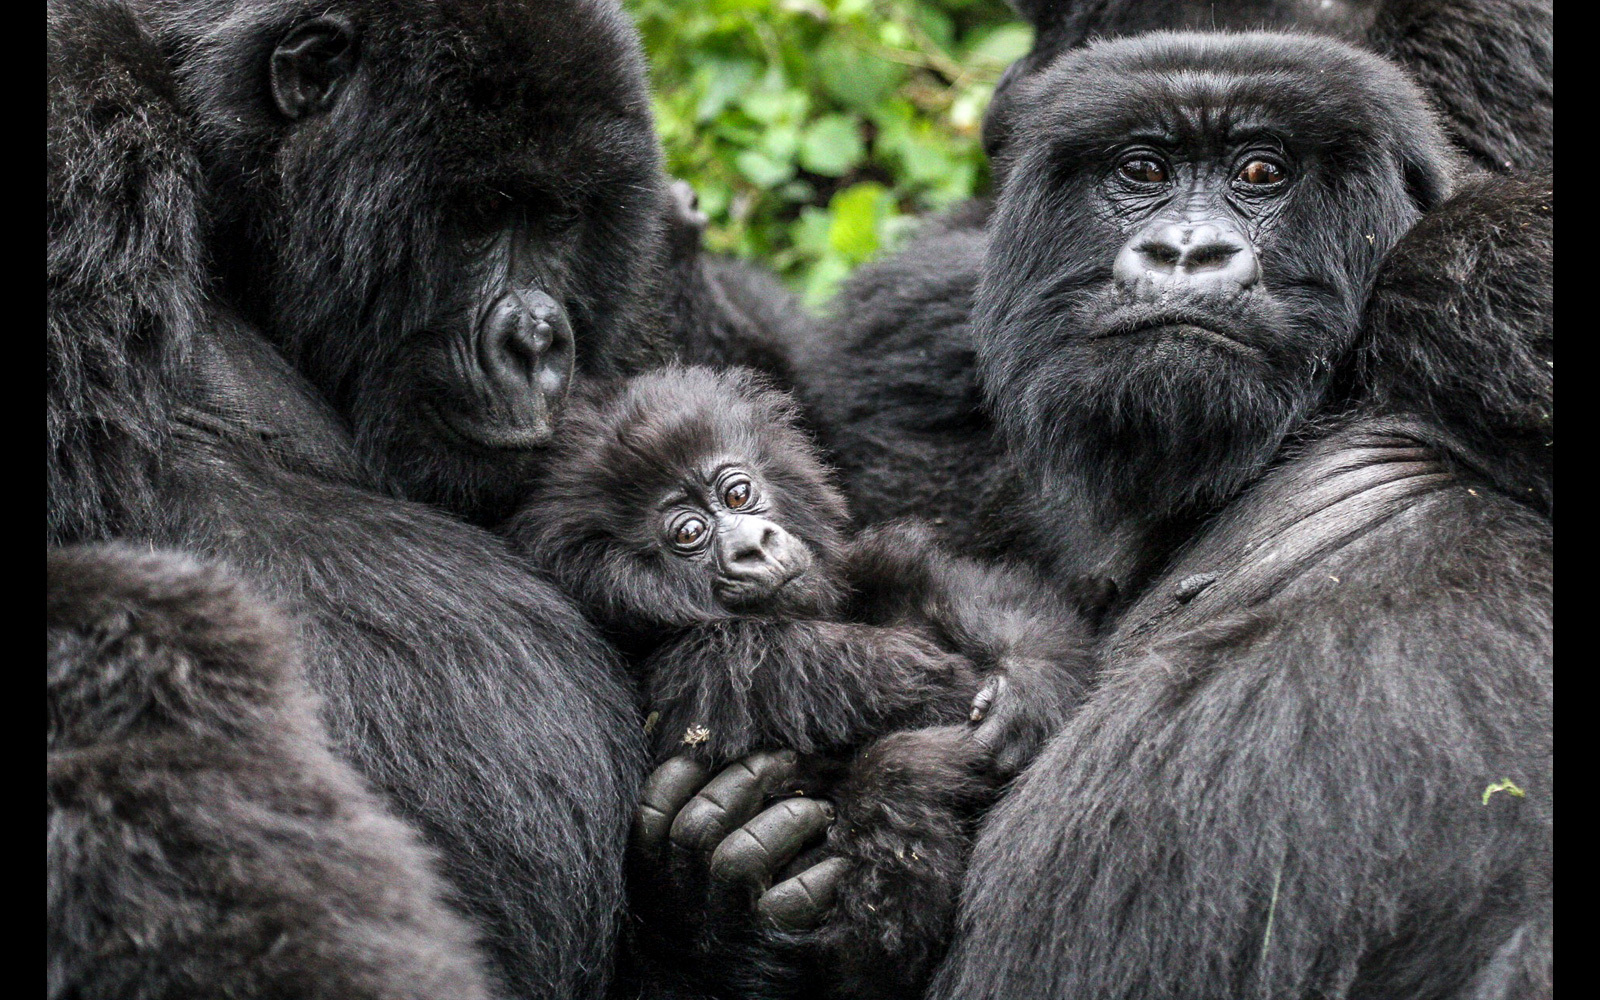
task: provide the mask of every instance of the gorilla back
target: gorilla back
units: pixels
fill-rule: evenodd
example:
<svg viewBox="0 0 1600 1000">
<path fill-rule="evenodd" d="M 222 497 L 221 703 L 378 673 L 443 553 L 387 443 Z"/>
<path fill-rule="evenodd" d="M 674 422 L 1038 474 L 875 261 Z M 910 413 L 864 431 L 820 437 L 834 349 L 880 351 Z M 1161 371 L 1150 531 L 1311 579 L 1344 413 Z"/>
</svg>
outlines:
<svg viewBox="0 0 1600 1000">
<path fill-rule="evenodd" d="M 1434 336 L 1399 353 L 1383 341 L 1416 334 L 1389 309 L 1357 322 L 1385 255 L 1417 217 L 1448 196 L 1454 164 L 1417 90 L 1391 66 L 1341 45 L 1290 36 L 1148 35 L 1065 54 L 1021 92 L 1020 146 L 994 219 L 976 310 L 979 375 L 1026 479 L 1039 537 L 1068 566 L 1081 550 L 1139 597 L 1103 644 L 1103 681 L 991 816 L 972 857 L 956 941 L 933 991 L 939 997 L 1490 997 L 1549 994 L 1552 812 L 1549 522 L 1450 449 L 1444 419 L 1516 412 L 1502 397 L 1542 391 L 1539 355 L 1522 351 L 1492 405 L 1437 406 L 1451 386 L 1476 385 L 1472 351 Z M 1348 373 L 1362 343 L 1368 359 L 1403 357 L 1428 375 L 1417 392 L 1397 393 Z"/>
<path fill-rule="evenodd" d="M 332 754 L 305 691 L 288 623 L 227 572 L 177 555 L 121 545 L 52 550 L 48 571 L 47 995 L 52 998 L 155 998 L 275 996 L 360 1000 L 485 1000 L 489 996 L 469 925 L 443 903 L 443 885 L 412 830 L 392 817 L 348 766 Z"/>
</svg>

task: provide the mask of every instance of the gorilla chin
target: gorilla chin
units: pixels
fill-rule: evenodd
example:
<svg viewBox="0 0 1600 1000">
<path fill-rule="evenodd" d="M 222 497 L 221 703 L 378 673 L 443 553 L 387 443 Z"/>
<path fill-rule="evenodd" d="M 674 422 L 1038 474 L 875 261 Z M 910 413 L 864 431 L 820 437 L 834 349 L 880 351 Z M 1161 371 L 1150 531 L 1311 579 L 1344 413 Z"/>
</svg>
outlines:
<svg viewBox="0 0 1600 1000">
<path fill-rule="evenodd" d="M 1029 408 L 1035 438 L 1059 458 L 1059 467 L 1080 470 L 1093 490 L 1122 504 L 1147 509 L 1158 503 L 1180 508 L 1214 503 L 1239 487 L 1269 458 L 1285 434 L 1321 396 L 1325 375 L 1308 362 L 1302 344 L 1319 334 L 1292 332 L 1316 325 L 1314 317 L 1290 317 L 1280 305 L 1257 298 L 1248 308 L 1236 302 L 1224 308 L 1196 304 L 1125 305 L 1102 311 L 1092 304 L 1080 310 L 1073 327 L 1087 333 L 1049 338 L 1056 348 L 1036 365 L 1037 380 L 1023 387 L 1017 402 Z"/>
</svg>

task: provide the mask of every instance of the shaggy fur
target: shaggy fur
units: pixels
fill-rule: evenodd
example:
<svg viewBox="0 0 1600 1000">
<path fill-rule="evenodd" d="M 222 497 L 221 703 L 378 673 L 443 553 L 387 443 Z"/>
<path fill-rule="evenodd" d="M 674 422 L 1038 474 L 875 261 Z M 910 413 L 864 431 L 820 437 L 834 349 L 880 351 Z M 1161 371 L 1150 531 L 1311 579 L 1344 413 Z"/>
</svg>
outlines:
<svg viewBox="0 0 1600 1000">
<path fill-rule="evenodd" d="M 1089 671 L 1084 631 L 1076 617 L 1025 572 L 988 567 L 942 554 L 917 524 L 888 525 L 845 540 L 846 510 L 811 442 L 798 431 L 793 403 L 751 376 L 690 368 L 642 375 L 591 403 L 578 404 L 540 490 L 510 528 L 520 548 L 536 557 L 609 633 L 634 648 L 652 712 L 658 761 L 685 751 L 713 766 L 757 750 L 787 748 L 803 755 L 797 787 L 832 797 L 840 815 L 827 846 L 850 864 L 839 878 L 837 920 L 810 936 L 778 936 L 801 961 L 813 951 L 845 957 L 764 986 L 793 995 L 872 995 L 924 977 L 949 921 L 972 821 L 993 788 L 980 774 L 1014 774 L 1079 699 Z M 731 467 L 753 483 L 748 506 L 722 515 L 714 495 L 695 502 L 704 519 L 762 519 L 805 546 L 809 568 L 755 605 L 720 598 L 713 540 L 702 553 L 681 554 L 670 547 L 662 516 L 686 483 L 718 483 Z M 993 724 L 975 731 L 964 728 L 983 677 L 1002 677 L 1006 686 L 986 712 Z M 724 982 L 746 972 L 709 963 L 705 973 Z M 727 942 L 702 939 L 689 947 L 696 958 Z"/>
<path fill-rule="evenodd" d="M 1101 566 L 1139 597 L 1103 643 L 1103 682 L 991 817 L 974 851 L 958 933 L 933 997 L 1538 996 L 1550 989 L 1550 524 L 1472 472 L 1484 439 L 1510 429 L 1516 448 L 1548 385 L 1532 310 L 1502 310 L 1500 357 L 1515 362 L 1487 399 L 1468 387 L 1486 371 L 1448 330 L 1494 313 L 1436 313 L 1432 336 L 1420 338 L 1388 298 L 1363 329 L 1356 308 L 1372 284 L 1410 291 L 1405 248 L 1388 249 L 1422 211 L 1449 212 L 1445 143 L 1416 91 L 1396 73 L 1345 47 L 1283 36 L 1155 36 L 1098 45 L 1062 58 L 1030 93 L 1026 135 L 995 216 L 975 310 L 980 380 L 1036 497 L 1034 540 L 1071 568 L 1094 537 Z M 1107 149 L 1158 126 L 1140 119 L 1202 104 L 1213 122 L 1265 121 L 1298 171 L 1268 226 L 1252 236 L 1262 265 L 1259 295 L 1294 294 L 1281 336 L 1316 362 L 1293 377 L 1275 363 L 1233 366 L 1231 352 L 1132 355 L 1138 344 L 1088 339 L 1096 282 L 1120 238 L 1087 221 L 1104 165 L 1063 151 Z M 1537 231 L 1506 241 L 1513 256 L 1549 246 Z M 1482 214 L 1470 204 L 1422 245 Z M 1481 798 L 1502 776 L 1527 796 Z M 1463 426 L 1479 452 L 1448 451 Z M 1404 358 L 1428 375 L 1408 378 L 1390 367 Z M 1257 89 L 1250 68 L 1270 68 L 1273 86 Z M 1110 79 L 1119 87 L 1074 87 L 1071 79 Z M 1204 149 L 1214 138 L 1204 129 L 1181 149 Z"/>
<path fill-rule="evenodd" d="M 469 926 L 442 902 L 446 889 L 433 870 L 434 857 L 345 764 L 333 756 L 304 685 L 288 627 L 274 611 L 229 574 L 178 555 L 116 547 L 83 547 L 51 552 L 47 588 L 47 995 L 52 998 L 182 998 L 200 996 L 289 996 L 391 1000 L 448 997 L 473 1000 L 489 996 Z"/>
<path fill-rule="evenodd" d="M 636 710 L 619 663 L 575 608 L 491 535 L 380 491 L 387 478 L 346 430 L 337 404 L 372 445 L 361 415 L 371 385 L 333 384 L 338 363 L 370 350 L 374 377 L 406 338 L 383 301 L 330 307 L 362 281 L 390 281 L 439 242 L 421 227 L 429 217 L 391 199 L 435 176 L 387 140 L 407 133 L 406 70 L 389 61 L 432 37 L 436 50 L 412 69 L 426 77 L 445 58 L 543 37 L 506 18 L 556 16 L 555 6 L 431 4 L 411 22 L 374 17 L 365 70 L 343 92 L 374 101 L 371 147 L 314 169 L 315 154 L 338 144 L 309 118 L 295 131 L 256 105 L 208 118 L 206 101 L 259 100 L 262 87 L 228 88 L 266 59 L 257 49 L 312 6 L 197 4 L 156 31 L 122 3 L 77 1 L 50 5 L 49 302 L 47 337 L 50 490 L 47 529 L 53 543 L 126 538 L 223 558 L 294 615 L 323 722 L 338 750 L 438 852 L 451 897 L 481 927 L 495 993 L 566 998 L 604 992 L 623 898 L 622 851 L 644 764 Z M 469 87 L 474 68 L 486 74 L 459 127 L 486 122 L 492 104 L 522 128 L 516 86 L 540 60 L 518 57 L 511 73 L 485 55 L 448 73 L 451 88 Z M 631 43 L 620 15 L 598 11 L 596 22 L 563 20 L 568 53 L 609 38 Z M 277 297 L 253 287 L 238 256 L 271 250 Z M 281 194 L 269 219 L 244 210 L 249 192 Z M 328 388 L 319 392 L 275 350 L 264 328 Z M 445 159 L 491 190 L 493 174 L 471 175 L 463 145 Z M 280 309 L 307 308 L 293 325 L 269 313 L 256 294 Z M 626 44 L 615 62 L 593 58 L 584 66 L 637 66 Z M 318 234 L 359 242 L 359 253 L 319 242 Z M 626 117 L 600 132 L 632 135 Z M 275 228 L 266 243 L 252 242 L 269 220 Z M 76 877 L 68 856 L 54 877 Z"/>
<path fill-rule="evenodd" d="M 809 419 L 843 473 L 843 486 L 861 520 L 916 514 L 939 520 L 949 541 L 983 552 L 1018 545 L 1014 526 L 974 514 L 1026 503 L 976 386 L 972 360 L 971 301 L 985 244 L 989 204 L 976 201 L 928 225 L 905 251 L 859 270 L 830 307 L 832 317 L 814 331 L 797 326 L 790 352 L 796 385 Z M 1546 0 L 1407 0 L 1190 2 L 1186 0 L 1020 0 L 1015 6 L 1036 28 L 1034 49 L 1008 69 L 987 112 L 983 131 L 997 178 L 1003 178 L 1015 150 L 1009 134 L 1031 100 L 1029 86 L 1062 53 L 1101 38 L 1165 28 L 1235 29 L 1276 26 L 1336 36 L 1396 59 L 1428 93 L 1456 144 L 1479 166 L 1501 172 L 1548 171 L 1551 160 L 1553 87 L 1550 5 Z M 1443 234 L 1438 247 L 1422 247 L 1420 234 L 1406 250 L 1437 264 L 1436 275 L 1466 268 L 1481 278 L 1460 294 L 1488 301 L 1504 296 L 1525 302 L 1549 269 L 1549 242 L 1528 239 L 1501 221 L 1522 211 L 1514 194 L 1503 206 L 1481 193 L 1463 197 L 1451 218 L 1497 242 L 1491 279 L 1475 251 Z M 1463 322 L 1450 337 L 1470 337 L 1478 327 Z M 1535 232 L 1548 231 L 1548 221 L 1531 220 Z M 1463 219 L 1468 210 L 1484 213 L 1476 223 Z"/>
<path fill-rule="evenodd" d="M 1549 514 L 1552 506 L 1553 398 L 1553 188 L 1549 179 L 1482 179 L 1464 185 L 1455 196 L 1419 222 L 1389 256 L 1367 305 L 1350 394 L 1367 385 L 1389 408 L 1428 413 L 1431 440 L 1463 473 Z"/>
</svg>

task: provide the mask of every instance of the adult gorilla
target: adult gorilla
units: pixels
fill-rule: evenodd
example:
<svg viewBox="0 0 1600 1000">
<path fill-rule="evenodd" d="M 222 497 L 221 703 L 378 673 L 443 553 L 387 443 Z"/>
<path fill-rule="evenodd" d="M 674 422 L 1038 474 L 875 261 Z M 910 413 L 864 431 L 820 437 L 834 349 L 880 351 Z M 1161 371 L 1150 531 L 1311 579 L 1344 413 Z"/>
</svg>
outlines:
<svg viewBox="0 0 1600 1000">
<path fill-rule="evenodd" d="M 907 250 L 858 271 L 832 308 L 836 317 L 814 335 L 800 335 L 792 351 L 795 376 L 821 437 L 835 455 L 854 508 L 867 520 L 914 514 L 941 520 L 955 543 L 971 543 L 985 534 L 987 519 L 975 513 L 1009 508 L 1008 469 L 994 457 L 1004 453 L 977 384 L 969 319 L 985 244 L 989 204 L 978 201 L 928 225 Z M 1551 14 L 1548 0 L 1234 0 L 1230 2 L 1022 0 L 1015 5 L 1036 25 L 1035 49 L 1008 70 L 985 117 L 984 134 L 997 177 L 1003 178 L 1021 86 L 1058 55 L 1095 37 L 1177 27 L 1233 28 L 1282 27 L 1343 37 L 1401 62 L 1427 90 L 1455 141 L 1482 168 L 1507 172 L 1549 169 L 1552 144 Z M 1545 248 L 1534 246 L 1501 279 L 1527 288 L 1522 273 L 1548 274 Z M 1520 200 L 1492 208 L 1478 197 L 1489 213 L 1483 228 L 1496 239 L 1540 218 L 1523 216 L 1507 231 L 1490 222 L 1519 212 Z M 1010 539 L 987 539 L 988 544 L 1011 545 Z"/>
<path fill-rule="evenodd" d="M 1508 181 L 1480 182 L 1449 199 L 1454 159 L 1416 88 L 1390 64 L 1335 43 L 1291 36 L 1155 35 L 1068 52 L 1019 92 L 1019 144 L 995 214 L 976 298 L 977 372 L 1021 472 L 1006 512 L 1058 576 L 1104 572 L 1134 598 L 1103 642 L 1105 680 L 992 815 L 975 850 L 952 951 L 934 984 L 934 996 L 1526 996 L 1548 988 L 1550 960 L 1550 538 L 1540 490 L 1549 390 L 1549 191 Z M 836 978 L 851 963 L 825 951 L 798 967 L 844 996 L 858 986 Z M 807 934 L 766 932 L 762 962 L 804 951 Z M 750 810 L 723 782 L 718 800 Z M 767 830 L 769 844 L 787 852 L 784 830 Z"/>
<path fill-rule="evenodd" d="M 1550 991 L 1551 875 L 1550 524 L 1494 487 L 1517 479 L 1516 463 L 1459 442 L 1493 436 L 1503 406 L 1536 403 L 1547 384 L 1548 349 L 1486 358 L 1470 331 L 1494 313 L 1473 307 L 1481 287 L 1469 279 L 1441 298 L 1435 273 L 1486 215 L 1481 204 L 1446 204 L 1446 146 L 1413 86 L 1391 67 L 1340 46 L 1281 37 L 1148 35 L 1063 56 L 1019 93 L 1018 148 L 995 219 L 974 321 L 983 387 L 1038 499 L 1040 535 L 1064 566 L 1082 559 L 1105 567 L 1140 595 L 1103 643 L 1105 681 L 992 815 L 973 856 L 955 945 L 932 993 L 937 997 L 1534 996 Z M 1356 318 L 1381 257 L 1422 211 L 1440 212 L 1395 249 L 1357 342 Z M 1366 357 L 1365 373 L 1327 390 L 1337 359 Z M 1466 196 L 1492 205 L 1530 198 L 1508 185 Z M 1458 341 L 1439 336 L 1464 318 Z M 1509 777 L 1516 796 L 1491 792 Z"/>
<path fill-rule="evenodd" d="M 123 3 L 77 0 L 49 5 L 48 535 L 54 543 L 119 537 L 223 558 L 299 617 L 309 676 L 336 746 L 439 851 L 453 898 L 480 928 L 501 992 L 522 996 L 594 995 L 604 990 L 622 895 L 622 843 L 643 763 L 635 707 L 612 655 L 573 607 L 488 534 L 387 494 L 391 488 L 481 511 L 549 427 L 572 372 L 627 367 L 656 350 L 629 332 L 660 236 L 661 188 L 641 61 L 630 24 L 613 6 L 591 0 L 532 3 Z"/>
</svg>

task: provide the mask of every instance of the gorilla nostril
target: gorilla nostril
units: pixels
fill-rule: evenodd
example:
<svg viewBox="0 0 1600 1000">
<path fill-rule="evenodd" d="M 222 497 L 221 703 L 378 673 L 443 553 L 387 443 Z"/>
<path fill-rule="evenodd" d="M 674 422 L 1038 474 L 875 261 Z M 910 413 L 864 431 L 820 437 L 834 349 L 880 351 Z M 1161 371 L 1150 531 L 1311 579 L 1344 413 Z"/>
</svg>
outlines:
<svg viewBox="0 0 1600 1000">
<path fill-rule="evenodd" d="M 1162 297 L 1187 288 L 1198 292 L 1204 289 L 1217 290 L 1232 287 L 1242 290 L 1254 285 L 1259 280 L 1259 266 L 1249 241 L 1229 223 L 1156 223 L 1124 246 L 1114 263 L 1113 276 L 1117 284 L 1140 298 Z"/>
<path fill-rule="evenodd" d="M 1155 241 L 1148 241 L 1138 246 L 1136 251 L 1150 261 L 1169 268 L 1177 264 L 1181 257 L 1181 251 L 1177 247 L 1165 242 Z"/>
<path fill-rule="evenodd" d="M 1218 242 L 1214 242 L 1190 248 L 1184 256 L 1183 263 L 1189 270 L 1198 270 L 1224 267 L 1239 251 L 1240 247 Z"/>
<path fill-rule="evenodd" d="M 483 319 L 479 337 L 481 357 L 484 369 L 494 377 L 521 383 L 533 383 L 550 364 L 552 353 L 562 347 L 563 341 L 559 313 L 553 308 L 540 308 L 541 300 L 549 301 L 547 296 L 535 296 L 531 301 L 514 292 L 502 296 Z"/>
<path fill-rule="evenodd" d="M 737 549 L 733 556 L 734 562 L 747 563 L 755 563 L 767 561 L 767 553 L 763 544 L 747 544 Z"/>
</svg>

